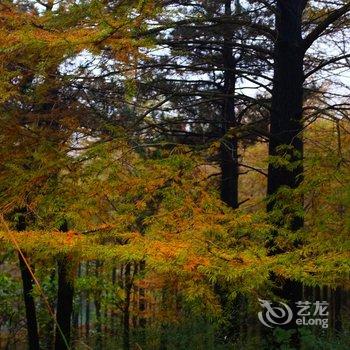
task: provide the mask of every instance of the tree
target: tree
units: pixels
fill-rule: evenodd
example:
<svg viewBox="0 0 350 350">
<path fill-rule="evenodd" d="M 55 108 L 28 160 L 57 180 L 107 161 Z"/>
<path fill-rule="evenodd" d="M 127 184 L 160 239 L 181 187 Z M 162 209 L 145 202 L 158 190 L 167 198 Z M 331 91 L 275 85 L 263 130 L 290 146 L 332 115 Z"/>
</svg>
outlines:
<svg viewBox="0 0 350 350">
<path fill-rule="evenodd" d="M 303 15 L 308 2 L 304 0 L 296 1 L 285 1 L 279 0 L 276 7 L 276 28 L 278 35 L 274 52 L 274 79 L 270 119 L 269 157 L 273 158 L 281 155 L 285 160 L 284 164 L 272 162 L 269 164 L 267 194 L 272 196 L 267 207 L 268 211 L 272 211 L 277 207 L 281 208 L 278 217 L 279 225 L 287 225 L 293 232 L 303 228 L 303 199 L 300 195 L 296 197 L 297 203 L 293 203 L 285 204 L 283 195 L 278 198 L 278 194 L 283 188 L 296 189 L 302 183 L 304 172 L 303 168 L 304 148 L 302 137 L 304 127 L 303 114 L 303 94 L 305 53 L 324 31 L 342 16 L 350 11 L 350 3 L 346 4 L 333 11 L 304 38 L 302 33 Z M 297 301 L 302 299 L 302 288 L 301 283 L 287 279 L 283 285 L 282 296 L 291 301 Z M 301 242 L 297 239 L 294 244 L 298 246 Z M 299 341 L 296 336 L 294 342 L 296 346 Z"/>
<path fill-rule="evenodd" d="M 1 3 L 1 25 L 11 40 L 1 38 L 3 63 L 1 69 L 3 76 L 1 90 L 7 90 L 2 106 L 3 139 L 5 143 L 1 153 L 2 162 L 2 177 L 7 178 L 1 186 L 2 210 L 6 214 L 17 211 L 24 212 L 32 227 L 53 226 L 64 217 L 57 206 L 51 218 L 46 214 L 46 223 L 39 217 L 36 208 L 44 196 L 50 196 L 58 182 L 63 169 L 74 162 L 68 154 L 70 150 L 72 137 L 80 128 L 89 124 L 88 116 L 83 120 L 79 115 L 85 106 L 71 95 L 77 95 L 76 89 L 72 88 L 64 77 L 64 64 L 85 49 L 97 52 L 106 49 L 125 61 L 138 45 L 136 40 L 132 44 L 129 22 L 138 22 L 144 16 L 153 12 L 153 5 L 148 2 L 140 4 L 136 1 L 128 6 L 111 3 L 105 5 L 95 1 L 82 3 L 70 6 L 69 2 L 61 2 L 57 8 L 52 1 L 44 2 L 10 2 Z M 70 267 L 64 256 L 60 258 L 58 272 L 58 291 L 56 349 L 70 346 L 70 322 L 73 298 L 72 280 L 68 281 L 67 271 Z M 20 257 L 28 321 L 28 330 L 31 348 L 39 349 L 34 303 L 31 292 L 29 271 L 25 272 L 26 266 Z M 128 52 L 124 52 L 124 46 L 130 42 Z M 15 175 L 17 179 L 15 187 L 11 179 Z M 120 49 L 119 41 L 123 41 L 123 53 Z M 134 11 L 140 11 L 136 17 Z"/>
<path fill-rule="evenodd" d="M 97 332 L 96 347 L 105 347 L 103 333 L 119 331 L 116 320 L 121 320 L 124 348 L 132 347 L 134 329 L 141 327 L 143 336 L 152 329 L 165 331 L 167 322 L 202 315 L 221 321 L 219 293 L 229 303 L 244 294 L 244 304 L 255 303 L 257 294 L 269 295 L 270 275 L 276 276 L 272 282 L 283 284 L 282 297 L 298 301 L 300 289 L 295 281 L 308 285 L 327 283 L 337 287 L 343 284 L 348 270 L 346 243 L 347 178 L 345 136 L 348 103 L 333 92 L 329 82 L 320 85 L 316 80 L 325 72 L 345 66 L 347 54 L 324 56 L 316 40 L 335 34 L 339 37 L 346 32 L 348 4 L 328 2 L 324 11 L 318 1 L 277 1 L 254 1 L 249 4 L 229 1 L 190 1 L 133 2 L 99 1 L 47 3 L 35 2 L 8 2 L 1 4 L 0 24 L 5 34 L 0 36 L 2 62 L 0 91 L 4 92 L 1 102 L 0 208 L 14 232 L 1 231 L 1 244 L 8 248 L 9 237 L 14 237 L 44 281 L 58 266 L 56 348 L 65 348 L 70 341 L 71 317 L 74 300 L 86 292 L 93 298 L 94 308 L 88 303 L 90 325 L 83 325 Z M 239 206 L 238 194 L 244 190 L 248 198 L 258 196 L 251 188 L 238 189 L 238 176 L 245 168 L 248 178 L 251 170 L 264 175 L 265 142 L 269 138 L 270 160 L 268 174 L 268 215 L 257 207 Z M 32 283 L 30 273 L 22 268 L 30 337 L 37 340 L 36 317 L 41 322 L 43 307 L 36 296 L 39 291 Z M 326 141 L 332 149 L 326 157 L 309 145 L 326 139 L 322 132 L 310 138 L 306 153 L 301 133 L 314 130 L 309 124 L 324 113 L 336 122 Z M 17 232 L 14 217 L 25 217 L 26 231 Z M 312 200 L 328 207 L 332 218 L 322 213 Z M 94 276 L 86 276 L 85 265 L 94 266 Z M 316 218 L 304 210 L 304 199 L 315 214 Z M 333 195 L 322 187 L 325 183 L 337 191 Z M 253 185 L 261 192 L 265 182 L 260 180 Z M 248 81 L 253 83 L 249 94 L 244 93 Z M 340 51 L 346 51 L 346 42 L 339 41 Z M 276 31 L 272 23 L 272 14 L 277 14 Z M 275 73 L 271 91 L 272 57 Z M 269 110 L 271 115 L 270 131 L 266 127 Z M 165 334 L 155 340 L 165 345 Z M 79 326 L 79 317 L 74 316 L 74 328 Z M 274 57 L 270 48 L 275 38 Z M 81 274 L 75 276 L 76 263 Z M 248 156 L 253 163 L 243 164 Z M 165 4 L 164 12 L 156 6 Z M 240 157 L 244 147 L 246 158 Z M 319 165 L 326 159 L 327 167 Z"/>
<path fill-rule="evenodd" d="M 140 76 L 148 78 L 139 82 L 139 90 L 138 97 L 145 95 L 148 99 L 156 99 L 154 106 L 140 118 L 139 127 L 143 132 L 158 133 L 160 140 L 194 145 L 204 147 L 216 142 L 220 144 L 215 160 L 221 168 L 221 179 L 219 183 L 223 200 L 234 209 L 239 207 L 238 191 L 239 161 L 239 144 L 250 138 L 254 139 L 263 125 L 265 116 L 259 115 L 257 106 L 267 109 L 262 99 L 245 96 L 241 81 L 246 83 L 255 82 L 260 87 L 264 86 L 260 81 L 268 78 L 264 73 L 270 69 L 268 58 L 270 41 L 265 48 L 260 44 L 261 36 L 270 40 L 273 31 L 262 21 L 257 25 L 256 17 L 270 16 L 268 12 L 254 7 L 243 7 L 239 1 L 226 1 L 194 3 L 179 1 L 171 1 L 166 3 L 168 10 L 161 13 L 157 19 L 160 26 L 146 32 L 147 35 L 155 35 L 155 43 L 159 45 L 160 53 L 151 55 L 147 60 L 140 62 L 138 69 Z"/>
<path fill-rule="evenodd" d="M 23 286 L 23 296 L 25 304 L 26 315 L 27 323 L 27 328 L 28 346 L 29 350 L 40 349 L 39 336 L 37 320 L 36 313 L 35 303 L 33 295 L 33 289 L 34 283 L 32 274 L 32 270 L 27 266 L 28 262 L 28 258 L 24 252 L 19 252 L 19 261 Z M 16 226 L 16 230 L 20 232 L 26 230 L 25 216 L 21 213 L 18 218 L 18 222 Z"/>
</svg>

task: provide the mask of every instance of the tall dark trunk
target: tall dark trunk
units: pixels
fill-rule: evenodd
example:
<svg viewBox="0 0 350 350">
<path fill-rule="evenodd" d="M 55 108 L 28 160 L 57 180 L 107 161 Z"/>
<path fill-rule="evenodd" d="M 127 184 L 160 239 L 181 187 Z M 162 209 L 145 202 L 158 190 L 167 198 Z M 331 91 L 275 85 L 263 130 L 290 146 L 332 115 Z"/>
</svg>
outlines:
<svg viewBox="0 0 350 350">
<path fill-rule="evenodd" d="M 233 47 L 233 30 L 231 26 L 225 28 L 223 36 L 224 42 L 222 49 L 222 57 L 224 85 L 223 93 L 224 97 L 222 105 L 222 126 L 221 124 L 222 138 L 220 148 L 221 186 L 221 200 L 234 209 L 239 208 L 238 189 L 239 170 L 238 153 L 238 141 L 235 128 L 238 124 L 236 119 L 235 106 L 236 70 L 237 61 L 234 56 Z M 242 296 L 238 296 L 235 301 L 231 301 L 228 296 L 231 286 L 224 286 L 219 284 L 215 284 L 214 289 L 219 298 L 225 321 L 225 324 L 216 335 L 217 337 L 227 341 L 235 341 L 239 335 L 240 309 L 239 302 Z M 225 0 L 225 16 L 230 16 L 233 14 L 232 5 L 233 0 Z"/>
<path fill-rule="evenodd" d="M 236 76 L 236 61 L 233 54 L 232 39 L 232 30 L 228 29 L 224 36 L 224 45 L 222 51 L 222 60 L 224 71 L 224 98 L 222 108 L 222 134 L 223 136 L 220 147 L 221 186 L 221 199 L 228 205 L 233 208 L 238 208 L 238 175 L 239 171 L 238 156 L 238 142 L 233 129 L 236 125 L 235 106 L 235 100 L 234 96 L 235 92 Z M 226 0 L 225 5 L 225 15 L 228 16 L 232 15 L 231 0 Z"/>
<path fill-rule="evenodd" d="M 333 291 L 334 299 L 333 303 L 334 307 L 334 329 L 337 334 L 341 334 L 343 330 L 342 317 L 342 291 L 341 287 L 338 287 Z"/>
<path fill-rule="evenodd" d="M 143 314 L 146 310 L 146 298 L 145 289 L 141 287 L 140 289 L 139 287 L 139 309 L 141 313 L 141 316 L 139 322 L 140 327 L 143 329 L 146 327 L 146 319 L 143 315 Z M 141 274 L 145 269 L 145 261 L 141 261 L 139 267 Z"/>
<path fill-rule="evenodd" d="M 292 189 L 297 188 L 302 181 L 303 171 L 302 158 L 303 160 L 303 146 L 302 133 L 303 127 L 302 118 L 303 96 L 303 67 L 304 51 L 301 31 L 302 15 L 306 2 L 305 0 L 291 0 L 287 1 L 277 1 L 278 14 L 276 20 L 276 27 L 278 34 L 278 38 L 275 45 L 274 58 L 274 81 L 271 112 L 270 119 L 270 131 L 269 156 L 282 156 L 289 160 L 289 166 L 277 166 L 273 163 L 269 164 L 268 173 L 268 184 L 267 191 L 268 195 L 276 194 L 281 188 L 286 186 Z M 290 224 L 290 229 L 297 230 L 303 226 L 303 219 L 295 215 L 293 217 Z M 271 200 L 268 205 L 268 211 L 273 210 L 275 206 L 281 204 L 276 200 Z"/>
<path fill-rule="evenodd" d="M 94 294 L 94 301 L 96 316 L 96 328 L 95 326 L 96 334 L 96 338 L 95 349 L 98 350 L 102 349 L 102 307 L 101 303 L 102 293 L 101 291 L 98 287 Z M 95 265 L 95 276 L 97 280 L 100 274 L 101 273 L 100 268 L 102 265 L 102 263 L 96 260 Z"/>
<path fill-rule="evenodd" d="M 132 288 L 131 271 L 131 264 L 128 262 L 125 266 L 124 280 L 125 282 L 124 286 L 125 290 L 125 297 L 123 311 L 123 345 L 124 345 L 123 349 L 125 350 L 129 350 L 130 348 L 130 312 L 131 292 Z"/>
<path fill-rule="evenodd" d="M 71 319 L 73 308 L 73 298 L 74 294 L 73 283 L 71 273 L 71 265 L 69 261 L 69 257 L 65 256 L 58 259 L 58 284 L 57 307 L 57 323 L 59 327 L 56 328 L 55 341 L 55 350 L 63 350 L 69 348 L 71 331 Z M 64 223 L 60 229 L 63 232 L 67 232 L 68 228 L 67 223 Z"/>
<path fill-rule="evenodd" d="M 40 348 L 38 328 L 37 321 L 35 303 L 32 293 L 33 291 L 34 282 L 31 274 L 25 262 L 26 256 L 25 252 L 22 251 L 23 256 L 19 253 L 18 255 L 19 259 L 19 263 L 23 287 L 23 294 L 25 306 L 26 319 L 27 323 L 27 328 L 28 350 L 39 350 Z M 16 227 L 17 231 L 24 231 L 26 228 L 25 218 L 24 215 L 20 215 L 19 220 Z"/>
<path fill-rule="evenodd" d="M 268 170 L 268 183 L 267 194 L 271 196 L 275 194 L 283 187 L 294 189 L 298 187 L 302 180 L 303 172 L 303 146 L 302 133 L 303 127 L 302 118 L 303 96 L 303 70 L 304 50 L 302 36 L 302 15 L 308 0 L 278 0 L 277 5 L 276 28 L 278 35 L 274 52 L 274 81 L 270 122 L 270 133 L 269 156 L 276 157 L 282 157 L 289 162 L 288 166 L 283 166 L 270 163 Z M 269 201 L 267 209 L 271 211 L 277 207 L 283 207 L 283 214 L 275 224 L 280 225 L 288 225 L 291 230 L 295 231 L 303 227 L 303 220 L 296 212 L 296 206 L 303 206 L 302 198 L 294 199 L 292 204 L 284 207 L 286 198 L 280 197 L 276 197 Z M 302 287 L 300 283 L 288 279 L 280 281 L 273 275 L 274 279 L 282 284 L 282 289 L 277 291 L 277 294 L 293 303 L 302 299 Z M 292 346 L 299 348 L 299 339 L 294 320 L 286 328 L 296 330 L 292 339 Z M 272 241 L 273 254 L 279 252 Z"/>
<path fill-rule="evenodd" d="M 113 307 L 112 306 L 111 317 L 111 321 L 110 319 L 111 325 L 111 333 L 114 335 L 118 334 L 117 333 L 117 316 L 115 312 Z M 118 268 L 114 267 L 112 269 L 112 282 L 113 286 L 115 286 L 117 282 L 117 269 Z"/>
<path fill-rule="evenodd" d="M 85 300 L 86 304 L 85 313 L 85 325 L 86 339 L 88 340 L 90 336 L 90 295 L 88 291 L 86 291 L 85 294 Z M 86 265 L 86 267 L 85 276 L 88 277 L 90 272 L 89 267 L 89 263 L 87 260 Z"/>
</svg>

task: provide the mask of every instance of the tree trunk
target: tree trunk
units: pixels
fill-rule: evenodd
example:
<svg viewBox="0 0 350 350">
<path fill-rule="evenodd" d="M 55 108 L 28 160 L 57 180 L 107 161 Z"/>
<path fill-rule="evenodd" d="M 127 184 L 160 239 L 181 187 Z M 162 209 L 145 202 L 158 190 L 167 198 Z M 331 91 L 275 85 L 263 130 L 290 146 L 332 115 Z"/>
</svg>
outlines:
<svg viewBox="0 0 350 350">
<path fill-rule="evenodd" d="M 334 302 L 333 300 L 334 308 L 334 329 L 337 335 L 341 334 L 343 330 L 342 319 L 341 310 L 342 312 L 342 291 L 341 287 L 337 287 L 333 292 L 334 296 Z"/>
<path fill-rule="evenodd" d="M 71 331 L 71 317 L 73 309 L 73 300 L 74 292 L 73 285 L 72 276 L 70 276 L 71 268 L 69 261 L 69 257 L 65 256 L 66 257 L 61 257 L 58 261 L 58 285 L 57 308 L 57 322 L 59 326 L 56 328 L 55 343 L 55 350 L 63 350 L 69 348 Z M 68 232 L 67 222 L 61 226 L 60 230 L 63 232 Z"/>
<path fill-rule="evenodd" d="M 270 122 L 269 157 L 282 157 L 289 162 L 287 167 L 270 163 L 268 170 L 268 185 L 267 192 L 268 196 L 275 195 L 282 188 L 287 187 L 291 189 L 297 188 L 302 181 L 303 171 L 303 146 L 302 133 L 303 127 L 302 118 L 303 96 L 303 70 L 304 50 L 302 36 L 302 15 L 308 0 L 278 0 L 277 5 L 276 28 L 278 35 L 274 52 L 274 81 Z M 283 214 L 275 224 L 282 225 L 288 224 L 289 228 L 295 232 L 303 226 L 303 219 L 297 215 L 296 210 L 303 206 L 302 198 L 293 199 L 292 204 L 285 207 L 285 198 L 280 196 L 268 201 L 267 211 L 272 211 L 277 207 L 283 207 Z M 273 275 L 274 280 L 282 283 L 282 289 L 275 293 L 290 301 L 292 307 L 295 301 L 302 300 L 302 284 L 288 279 L 280 281 Z M 294 320 L 284 328 L 296 330 L 290 344 L 298 349 L 299 343 L 299 337 Z M 279 252 L 272 241 L 273 254 Z"/>
<path fill-rule="evenodd" d="M 131 272 L 131 265 L 132 264 L 128 263 L 125 266 L 125 286 L 124 284 L 125 292 L 126 296 L 125 297 L 123 312 L 123 340 L 124 350 L 129 350 L 130 348 L 130 311 L 131 291 L 132 287 Z"/>
<path fill-rule="evenodd" d="M 301 33 L 301 21 L 302 15 L 306 2 L 305 0 L 290 0 L 288 1 L 278 1 L 278 14 L 276 20 L 276 27 L 278 34 L 278 38 L 275 46 L 274 57 L 274 82 L 272 98 L 272 107 L 270 119 L 270 131 L 269 156 L 282 156 L 289 159 L 289 165 L 293 164 L 292 170 L 289 166 L 277 166 L 272 163 L 269 164 L 268 173 L 268 182 L 267 195 L 275 195 L 281 188 L 286 186 L 292 189 L 296 189 L 302 180 L 303 170 L 302 160 L 303 158 L 303 146 L 302 133 L 303 127 L 302 118 L 303 96 L 303 67 L 304 51 Z M 294 214 L 289 228 L 296 230 L 303 226 L 303 219 Z M 268 210 L 271 211 L 279 204 L 277 200 L 271 200 L 268 205 Z"/>
<path fill-rule="evenodd" d="M 146 325 L 146 319 L 143 315 L 143 314 L 146 310 L 146 298 L 145 289 L 141 287 L 140 289 L 139 287 L 139 309 L 141 313 L 141 318 L 140 316 L 139 324 L 142 329 L 145 329 Z M 141 261 L 139 266 L 141 274 L 145 269 L 145 261 Z"/>
<path fill-rule="evenodd" d="M 223 94 L 225 95 L 222 106 L 222 138 L 220 146 L 221 187 L 221 200 L 234 209 L 239 208 L 238 189 L 239 168 L 238 155 L 238 141 L 235 128 L 238 124 L 236 119 L 235 106 L 236 66 L 237 62 L 233 52 L 233 28 L 230 26 L 225 29 L 224 36 L 224 43 L 222 49 L 222 57 L 224 85 Z M 238 296 L 235 301 L 230 301 L 228 297 L 230 286 L 226 286 L 215 284 L 214 289 L 219 298 L 224 317 L 226 321 L 225 326 L 220 329 L 216 336 L 226 341 L 235 341 L 239 335 L 239 323 L 241 320 L 239 317 L 240 310 L 239 301 L 243 295 Z M 232 5 L 232 0 L 225 0 L 225 16 L 230 16 L 233 14 Z"/>
<path fill-rule="evenodd" d="M 35 305 L 34 299 L 32 295 L 34 283 L 32 276 L 25 262 L 26 256 L 25 252 L 23 252 L 24 259 L 20 253 L 18 255 L 19 259 L 19 263 L 23 287 L 23 294 L 25 306 L 26 319 L 27 323 L 27 328 L 28 350 L 39 350 L 40 348 L 38 328 L 37 321 Z M 24 231 L 26 228 L 25 217 L 21 214 L 16 228 L 18 232 L 19 231 Z"/>
<path fill-rule="evenodd" d="M 90 334 L 90 295 L 88 291 L 86 291 L 84 295 L 85 295 L 85 301 L 86 305 L 85 314 L 85 327 L 86 339 L 89 340 Z M 86 268 L 85 275 L 87 278 L 89 275 L 89 263 L 87 260 L 86 264 Z"/>
<path fill-rule="evenodd" d="M 102 293 L 101 291 L 98 287 L 94 294 L 94 301 L 96 316 L 96 328 L 95 326 L 96 334 L 96 338 L 95 349 L 98 350 L 102 349 L 102 307 L 101 303 Z M 102 264 L 97 260 L 96 259 L 95 266 L 95 276 L 97 280 L 101 272 L 100 268 L 101 268 Z"/>
<path fill-rule="evenodd" d="M 237 138 L 234 134 L 233 128 L 237 126 L 235 112 L 235 99 L 234 99 L 236 79 L 236 61 L 233 55 L 232 38 L 232 32 L 229 30 L 224 36 L 224 45 L 222 51 L 222 61 L 224 69 L 224 95 L 225 95 L 222 108 L 222 138 L 220 148 L 221 185 L 221 199 L 228 205 L 233 208 L 238 208 L 238 175 L 239 171 L 238 156 L 238 145 Z M 228 16 L 232 15 L 231 0 L 226 0 L 225 5 L 225 15 Z"/>
</svg>

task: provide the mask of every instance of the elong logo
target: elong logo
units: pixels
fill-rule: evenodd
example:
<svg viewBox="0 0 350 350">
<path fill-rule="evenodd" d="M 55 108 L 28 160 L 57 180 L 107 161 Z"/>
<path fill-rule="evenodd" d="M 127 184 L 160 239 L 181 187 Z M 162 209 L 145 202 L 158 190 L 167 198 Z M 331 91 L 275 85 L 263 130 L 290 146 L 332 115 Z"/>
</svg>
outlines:
<svg viewBox="0 0 350 350">
<path fill-rule="evenodd" d="M 313 303 L 306 301 L 299 301 L 294 304 L 298 310 L 296 314 L 298 317 L 294 319 L 297 326 L 320 326 L 323 328 L 328 328 L 328 307 L 329 305 L 327 301 L 317 301 Z M 272 301 L 259 299 L 260 304 L 264 309 L 258 313 L 259 320 L 265 327 L 271 328 L 289 324 L 293 319 L 294 314 L 290 306 L 283 302 L 279 302 L 279 306 L 273 305 Z"/>
</svg>

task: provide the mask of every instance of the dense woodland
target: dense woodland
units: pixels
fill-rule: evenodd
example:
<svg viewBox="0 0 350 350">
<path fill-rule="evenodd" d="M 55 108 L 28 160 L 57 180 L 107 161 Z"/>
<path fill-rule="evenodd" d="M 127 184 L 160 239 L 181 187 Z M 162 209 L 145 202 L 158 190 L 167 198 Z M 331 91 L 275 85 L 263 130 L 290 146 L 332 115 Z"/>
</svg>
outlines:
<svg viewBox="0 0 350 350">
<path fill-rule="evenodd" d="M 350 1 L 344 0 L 0 0 L 0 348 L 9 350 L 80 349 L 168 350 L 253 349 L 350 349 Z M 270 329 L 259 322 L 257 315 L 261 310 L 260 299 L 293 304 L 299 301 L 329 301 L 329 327 L 284 325 Z"/>
</svg>

